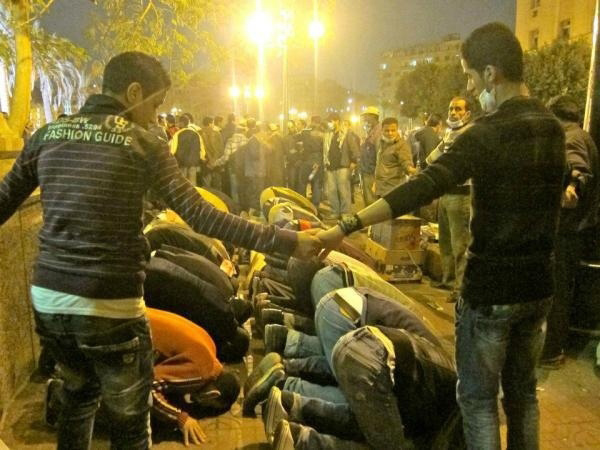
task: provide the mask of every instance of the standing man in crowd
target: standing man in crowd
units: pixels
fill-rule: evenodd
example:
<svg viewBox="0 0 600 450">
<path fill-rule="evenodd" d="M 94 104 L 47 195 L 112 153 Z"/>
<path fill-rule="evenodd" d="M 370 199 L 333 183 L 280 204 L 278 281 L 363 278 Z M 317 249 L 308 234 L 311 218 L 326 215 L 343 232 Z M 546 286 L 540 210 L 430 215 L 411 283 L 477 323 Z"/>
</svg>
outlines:
<svg viewBox="0 0 600 450">
<path fill-rule="evenodd" d="M 455 187 L 441 196 L 438 205 L 439 243 L 442 267 L 442 279 L 440 283 L 431 283 L 436 287 L 447 289 L 451 291 L 448 302 L 457 302 L 466 264 L 466 253 L 470 237 L 469 227 L 471 203 L 471 192 L 470 179 L 463 184 Z M 443 140 L 429 155 L 425 161 L 429 165 L 449 149 L 458 136 L 468 129 L 471 118 L 471 108 L 468 100 L 463 97 L 455 97 L 450 102 L 447 122 L 448 128 Z"/>
<path fill-rule="evenodd" d="M 328 118 L 328 123 L 331 123 L 331 129 L 324 135 L 323 142 L 323 153 L 324 163 L 326 170 L 326 177 L 327 197 L 331 205 L 332 213 L 332 218 L 339 219 L 342 214 L 347 214 L 351 213 L 352 202 L 351 179 L 351 172 L 356 164 L 359 156 L 359 148 L 358 143 L 354 138 L 351 130 L 347 126 L 343 125 L 337 113 L 331 113 Z"/>
<path fill-rule="evenodd" d="M 471 228 L 472 235 L 460 297 L 456 306 L 456 325 L 457 399 L 462 412 L 466 440 L 470 449 L 500 449 L 499 418 L 497 400 L 500 382 L 504 393 L 503 404 L 507 419 L 508 448 L 539 449 L 539 411 L 537 402 L 535 368 L 543 346 L 545 321 L 552 303 L 554 250 L 565 168 L 565 137 L 561 125 L 542 103 L 523 94 L 526 90 L 523 81 L 523 53 L 519 42 L 510 29 L 501 23 L 491 23 L 474 30 L 461 45 L 461 62 L 468 79 L 467 89 L 478 95 L 485 115 L 458 137 L 450 149 L 419 174 L 355 215 L 343 218 L 336 226 L 317 235 L 328 246 L 338 246 L 344 236 L 367 226 L 402 215 L 423 205 L 471 178 L 473 201 Z"/>
<path fill-rule="evenodd" d="M 381 126 L 379 122 L 379 109 L 370 105 L 360 116 L 367 134 L 361 145 L 360 152 L 360 176 L 362 193 L 365 206 L 367 206 L 374 202 L 376 198 L 372 189 L 375 178 L 374 173 L 375 173 L 377 154 L 377 146 L 381 136 Z"/>
<path fill-rule="evenodd" d="M 423 128 L 416 132 L 414 138 L 418 144 L 417 165 L 422 171 L 426 166 L 426 157 L 437 147 L 441 140 L 440 136 L 443 128 L 441 117 L 435 113 L 429 116 Z"/>
<path fill-rule="evenodd" d="M 300 134 L 300 138 L 302 145 L 301 162 L 299 172 L 299 192 L 303 195 L 307 195 L 306 189 L 308 182 L 311 187 L 311 202 L 318 208 L 321 201 L 323 178 L 323 133 L 321 120 L 321 116 L 312 116 L 310 122 L 310 126 L 302 130 Z"/>
<path fill-rule="evenodd" d="M 170 141 L 171 151 L 174 155 L 185 178 L 187 178 L 193 186 L 197 186 L 197 174 L 200 169 L 201 163 L 206 157 L 205 153 L 203 150 L 202 140 L 199 133 L 192 127 L 188 116 L 185 113 L 177 118 L 177 125 L 179 129 L 173 136 L 172 140 Z"/>
<path fill-rule="evenodd" d="M 408 177 L 417 172 L 412 163 L 412 157 L 410 148 L 407 142 L 400 136 L 397 119 L 393 117 L 388 117 L 382 121 L 382 135 L 377 147 L 377 160 L 375 172 L 375 181 L 373 189 L 376 196 L 381 197 L 397 186 L 407 181 Z"/>
<path fill-rule="evenodd" d="M 587 239 L 597 225 L 600 199 L 600 167 L 598 151 L 590 135 L 579 127 L 580 115 L 579 110 L 574 100 L 567 96 L 559 96 L 550 100 L 548 106 L 562 124 L 566 137 L 566 148 L 568 183 L 563 193 L 556 249 L 556 261 L 555 278 L 556 290 L 551 312 L 548 319 L 547 335 L 540 365 L 545 368 L 558 369 L 564 364 L 565 357 L 564 353 L 569 332 L 569 322 L 575 286 L 576 276 L 580 261 L 584 256 L 586 249 L 592 247 Z"/>
<path fill-rule="evenodd" d="M 314 236 L 251 223 L 240 218 L 217 210 L 203 199 L 181 173 L 166 143 L 145 129 L 154 118 L 172 82 L 158 60 L 142 52 L 126 52 L 112 58 L 105 67 L 101 94 L 89 97 L 80 112 L 42 127 L 33 135 L 9 172 L 0 183 L 0 224 L 6 222 L 35 189 L 41 187 L 44 222 L 39 234 L 40 248 L 34 270 L 31 292 L 37 332 L 65 375 L 61 396 L 65 404 L 58 421 L 58 448 L 90 448 L 95 413 L 101 400 L 107 409 L 112 448 L 145 449 L 149 447 L 149 398 L 153 376 L 153 353 L 142 290 L 148 245 L 142 233 L 143 196 L 149 188 L 197 232 L 265 252 L 297 253 L 306 256 L 315 253 L 321 244 Z"/>
<path fill-rule="evenodd" d="M 204 143 L 206 154 L 206 160 L 207 170 L 205 174 L 203 174 L 203 186 L 210 187 L 221 191 L 221 174 L 220 169 L 215 166 L 216 161 L 223 155 L 223 143 L 220 132 L 215 129 L 212 117 L 205 116 L 202 121 L 202 126 L 200 133 Z"/>
</svg>

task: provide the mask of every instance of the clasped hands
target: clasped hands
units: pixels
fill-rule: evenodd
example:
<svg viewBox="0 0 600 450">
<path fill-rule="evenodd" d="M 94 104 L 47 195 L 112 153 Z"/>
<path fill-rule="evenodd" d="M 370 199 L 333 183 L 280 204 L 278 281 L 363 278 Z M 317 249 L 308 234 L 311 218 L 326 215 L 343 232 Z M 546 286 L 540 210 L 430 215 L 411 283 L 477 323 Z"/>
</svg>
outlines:
<svg viewBox="0 0 600 450">
<path fill-rule="evenodd" d="M 332 250 L 338 248 L 344 238 L 344 234 L 339 226 L 336 225 L 326 230 L 316 228 L 303 231 L 297 233 L 297 246 L 292 256 L 302 259 L 308 259 L 318 255 L 322 259 Z"/>
</svg>

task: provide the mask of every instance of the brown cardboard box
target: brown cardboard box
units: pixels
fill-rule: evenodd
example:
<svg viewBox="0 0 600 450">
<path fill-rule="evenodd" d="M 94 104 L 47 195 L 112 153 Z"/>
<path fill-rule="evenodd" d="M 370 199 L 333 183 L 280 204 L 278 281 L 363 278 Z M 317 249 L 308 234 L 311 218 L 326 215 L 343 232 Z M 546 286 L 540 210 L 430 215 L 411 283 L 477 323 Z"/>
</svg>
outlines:
<svg viewBox="0 0 600 450">
<path fill-rule="evenodd" d="M 366 239 L 365 251 L 375 260 L 385 264 L 394 265 L 408 264 L 421 265 L 425 262 L 425 251 L 419 248 L 416 250 L 391 250 L 378 243 L 371 239 Z"/>
<path fill-rule="evenodd" d="M 420 250 L 420 240 L 421 242 L 420 231 L 422 220 L 413 216 L 405 215 L 395 219 L 371 226 L 369 232 L 369 237 L 374 241 L 381 245 L 385 248 L 391 250 Z"/>
</svg>

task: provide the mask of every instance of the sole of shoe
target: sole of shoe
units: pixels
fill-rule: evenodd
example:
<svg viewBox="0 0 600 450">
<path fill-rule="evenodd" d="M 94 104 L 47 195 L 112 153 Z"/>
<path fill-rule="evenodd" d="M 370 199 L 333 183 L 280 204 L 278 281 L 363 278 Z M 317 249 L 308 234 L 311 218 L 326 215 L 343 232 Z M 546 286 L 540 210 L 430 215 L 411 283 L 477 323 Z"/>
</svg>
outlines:
<svg viewBox="0 0 600 450">
<path fill-rule="evenodd" d="M 274 435 L 273 448 L 275 450 L 294 450 L 294 444 L 289 423 L 287 420 L 282 420 L 278 425 Z"/>
<path fill-rule="evenodd" d="M 274 386 L 270 391 L 266 406 L 265 431 L 269 443 L 273 443 L 275 431 L 278 425 L 281 420 L 287 420 L 288 415 L 283 407 L 281 397 L 282 399 L 281 390 Z"/>
<path fill-rule="evenodd" d="M 253 371 L 249 375 L 244 385 L 243 390 L 244 394 L 247 394 L 255 384 L 259 382 L 272 367 L 278 364 L 282 364 L 282 359 L 280 355 L 276 353 L 267 353 L 263 358 L 256 366 Z"/>
<path fill-rule="evenodd" d="M 260 402 L 266 400 L 272 387 L 279 381 L 285 377 L 285 372 L 283 369 L 283 365 L 279 365 L 274 367 L 261 378 L 248 392 L 243 402 L 243 414 L 246 416 L 253 416 L 255 408 Z"/>
</svg>

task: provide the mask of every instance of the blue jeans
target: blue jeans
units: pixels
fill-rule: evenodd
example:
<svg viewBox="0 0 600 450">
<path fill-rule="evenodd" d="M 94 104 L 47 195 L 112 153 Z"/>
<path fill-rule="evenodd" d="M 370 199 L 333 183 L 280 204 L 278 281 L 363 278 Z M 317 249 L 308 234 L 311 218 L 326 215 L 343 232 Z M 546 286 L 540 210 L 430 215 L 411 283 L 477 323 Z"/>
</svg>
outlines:
<svg viewBox="0 0 600 450">
<path fill-rule="evenodd" d="M 343 278 L 339 270 L 334 266 L 327 266 L 318 271 L 314 276 L 311 283 L 311 296 L 313 307 L 316 309 L 319 302 L 325 295 L 337 289 L 345 287 Z"/>
<path fill-rule="evenodd" d="M 456 304 L 456 358 L 458 374 L 457 399 L 462 412 L 465 436 L 469 449 L 500 449 L 500 441 L 497 399 L 500 381 L 504 392 L 503 406 L 507 417 L 508 449 L 539 449 L 539 413 L 536 395 L 536 379 L 535 368 L 544 344 L 544 324 L 552 303 L 551 299 L 547 299 L 512 305 L 498 305 L 471 307 L 462 297 Z"/>
<path fill-rule="evenodd" d="M 295 376 L 288 376 L 285 381 L 282 390 L 284 390 L 297 393 L 305 397 L 318 398 L 336 404 L 346 404 L 347 402 L 343 393 L 337 386 L 317 384 Z"/>
<path fill-rule="evenodd" d="M 331 205 L 332 215 L 339 218 L 342 214 L 351 214 L 351 209 L 352 197 L 350 179 L 350 168 L 341 168 L 336 170 L 327 170 L 326 175 L 326 182 L 327 196 Z"/>
<path fill-rule="evenodd" d="M 303 358 L 318 355 L 323 355 L 323 352 L 319 338 L 316 336 L 312 336 L 292 329 L 288 329 L 285 346 L 283 354 L 284 358 Z"/>
<path fill-rule="evenodd" d="M 343 336 L 333 348 L 333 364 L 340 388 L 348 402 L 359 426 L 368 443 L 372 448 L 383 449 L 403 449 L 412 447 L 412 442 L 407 439 L 404 434 L 404 427 L 398 407 L 398 401 L 394 392 L 390 368 L 387 363 L 387 350 L 381 341 L 365 326 Z"/>
<path fill-rule="evenodd" d="M 36 313 L 36 330 L 40 336 L 41 343 L 47 348 L 58 364 L 64 383 L 60 396 L 64 406 L 60 414 L 58 424 L 57 449 L 90 449 L 95 414 L 102 399 L 110 429 L 111 446 L 115 449 L 147 449 L 150 445 L 150 398 L 153 370 L 152 345 L 150 331 L 146 317 L 134 319 L 111 319 L 92 316 Z"/>
</svg>

